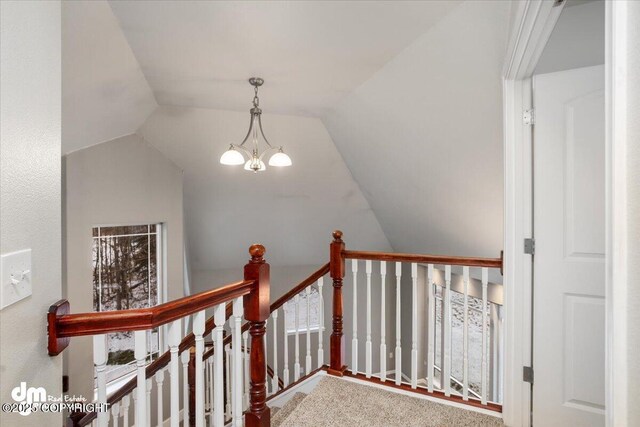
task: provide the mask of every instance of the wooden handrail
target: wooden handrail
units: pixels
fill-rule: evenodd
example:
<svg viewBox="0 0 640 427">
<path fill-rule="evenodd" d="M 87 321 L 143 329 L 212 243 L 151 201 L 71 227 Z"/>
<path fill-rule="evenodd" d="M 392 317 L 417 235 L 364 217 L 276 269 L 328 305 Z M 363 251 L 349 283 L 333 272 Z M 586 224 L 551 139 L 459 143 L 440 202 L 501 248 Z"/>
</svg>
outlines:
<svg viewBox="0 0 640 427">
<path fill-rule="evenodd" d="M 329 264 L 327 263 L 321 267 L 273 303 L 270 306 L 270 313 L 272 313 L 283 306 L 288 301 L 314 283 L 321 277 L 329 272 Z M 211 356 L 214 352 L 214 348 L 211 348 L 203 354 L 203 360 L 205 360 Z M 241 332 L 243 333 L 249 330 L 249 323 L 242 324 Z M 224 338 L 224 345 L 231 343 L 231 335 Z"/>
<path fill-rule="evenodd" d="M 52 306 L 48 312 L 49 334 L 49 355 L 57 355 L 64 349 L 57 345 L 52 345 L 52 341 L 77 336 L 102 334 L 116 332 L 122 332 L 153 329 L 162 325 L 195 313 L 217 304 L 249 294 L 256 281 L 250 280 L 244 280 L 206 291 L 152 307 L 140 309 L 123 310 L 108 312 L 99 312 L 72 314 L 59 314 L 56 308 L 65 306 L 68 311 L 68 304 L 67 300 L 62 300 Z"/>
<path fill-rule="evenodd" d="M 291 299 L 312 284 L 329 272 L 329 262 L 321 267 L 307 278 L 305 279 L 273 303 L 270 307 L 270 311 L 272 312 L 278 309 L 284 305 L 284 303 Z"/>
<path fill-rule="evenodd" d="M 315 282 L 321 277 L 328 273 L 329 269 L 328 263 L 321 267 L 273 303 L 270 307 L 270 311 L 272 312 L 282 307 L 285 302 L 289 300 Z M 122 400 L 123 397 L 131 393 L 137 387 L 137 379 L 134 377 L 107 398 L 107 402 L 111 405 Z M 146 379 L 151 378 L 161 369 L 167 366 L 170 360 L 170 352 L 167 351 L 146 367 Z M 179 345 L 179 354 L 191 347 L 195 344 L 195 337 L 192 332 L 184 337 Z M 95 419 L 97 414 L 93 412 L 88 413 L 79 420 L 78 425 L 83 426 L 87 425 Z M 208 335 L 215 327 L 215 323 L 212 316 L 206 322 L 204 336 Z M 226 307 L 226 312 L 225 319 L 229 319 L 232 313 L 232 304 L 228 303 Z M 203 361 L 212 356 L 215 348 L 211 347 L 203 355 Z M 224 339 L 224 346 L 231 343 L 231 335 L 227 335 Z M 267 372 L 272 379 L 274 375 L 273 369 L 267 365 Z M 249 328 L 249 322 L 242 325 L 241 331 L 246 332 Z M 278 383 L 280 389 L 284 388 L 284 383 L 280 377 Z"/>
<path fill-rule="evenodd" d="M 124 397 L 132 392 L 137 387 L 137 378 L 133 377 L 126 383 L 107 398 L 107 402 L 109 406 L 121 401 Z M 145 375 L 147 379 L 151 378 L 161 369 L 165 368 L 169 363 L 171 358 L 170 351 L 167 351 L 147 366 L 145 370 Z M 179 354 L 195 345 L 195 335 L 189 332 L 181 341 L 178 347 Z M 78 421 L 78 426 L 85 426 L 90 424 L 97 416 L 97 412 L 89 412 Z M 207 321 L 205 325 L 205 335 L 211 332 L 215 326 L 212 315 Z M 232 303 L 227 303 L 226 308 L 226 313 L 225 318 L 228 319 L 232 313 Z"/>
<path fill-rule="evenodd" d="M 400 253 L 391 253 L 381 252 L 361 251 L 343 250 L 342 254 L 344 258 L 349 259 L 377 260 L 384 261 L 409 262 L 445 265 L 453 265 L 477 267 L 502 268 L 503 261 L 502 258 L 489 258 L 467 257 L 432 255 L 427 255 Z"/>
</svg>

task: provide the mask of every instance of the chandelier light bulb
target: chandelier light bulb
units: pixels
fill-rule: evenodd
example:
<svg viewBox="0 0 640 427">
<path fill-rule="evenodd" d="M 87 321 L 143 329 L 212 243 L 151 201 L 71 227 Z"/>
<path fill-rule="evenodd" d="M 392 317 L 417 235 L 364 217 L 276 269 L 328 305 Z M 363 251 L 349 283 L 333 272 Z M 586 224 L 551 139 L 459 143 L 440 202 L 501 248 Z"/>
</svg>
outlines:
<svg viewBox="0 0 640 427">
<path fill-rule="evenodd" d="M 253 158 L 245 163 L 244 169 L 248 171 L 259 172 L 265 171 L 266 170 L 266 166 L 263 161 L 256 158 Z"/>
<path fill-rule="evenodd" d="M 227 151 L 223 153 L 220 159 L 220 163 L 226 165 L 241 165 L 245 162 L 244 158 L 240 152 L 233 148 L 231 145 Z"/>
<path fill-rule="evenodd" d="M 276 153 L 270 158 L 268 163 L 270 166 L 281 167 L 291 166 L 292 164 L 291 158 L 286 154 L 283 151 L 281 146 L 279 150 L 277 153 Z"/>
</svg>

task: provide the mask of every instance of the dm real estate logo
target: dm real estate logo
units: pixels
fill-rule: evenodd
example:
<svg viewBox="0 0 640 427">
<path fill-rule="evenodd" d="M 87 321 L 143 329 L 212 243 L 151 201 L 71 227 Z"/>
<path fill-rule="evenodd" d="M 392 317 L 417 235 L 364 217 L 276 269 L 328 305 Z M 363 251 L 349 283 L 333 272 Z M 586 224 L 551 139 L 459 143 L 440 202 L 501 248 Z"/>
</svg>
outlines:
<svg viewBox="0 0 640 427">
<path fill-rule="evenodd" d="M 26 405 L 20 406 L 19 413 L 24 416 L 31 414 L 34 404 L 43 403 L 47 401 L 47 391 L 42 387 L 27 387 L 26 382 L 21 382 L 19 386 L 14 388 L 11 392 L 11 397 L 18 403 L 25 403 Z"/>
</svg>

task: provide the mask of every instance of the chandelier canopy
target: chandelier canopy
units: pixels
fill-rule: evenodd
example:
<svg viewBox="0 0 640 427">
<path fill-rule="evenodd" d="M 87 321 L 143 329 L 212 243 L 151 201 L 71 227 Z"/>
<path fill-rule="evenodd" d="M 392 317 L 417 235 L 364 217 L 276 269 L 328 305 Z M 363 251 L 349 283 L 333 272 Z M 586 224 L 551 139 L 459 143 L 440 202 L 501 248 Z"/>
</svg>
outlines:
<svg viewBox="0 0 640 427">
<path fill-rule="evenodd" d="M 266 170 L 266 166 L 263 159 L 267 154 L 273 153 L 268 161 L 269 166 L 282 167 L 291 166 L 292 162 L 289 156 L 284 153 L 282 146 L 276 147 L 272 146 L 264 134 L 261 122 L 261 115 L 262 111 L 259 107 L 258 88 L 264 84 L 264 79 L 257 77 L 252 77 L 248 81 L 254 88 L 253 108 L 250 109 L 250 124 L 249 129 L 243 141 L 239 144 L 230 144 L 229 149 L 223 153 L 220 159 L 220 163 L 226 165 L 240 165 L 244 164 L 244 169 L 249 171 L 258 172 Z M 267 147 L 260 155 L 258 143 L 259 136 L 261 136 Z M 249 148 L 244 146 L 250 140 Z M 247 161 L 244 155 L 249 159 Z"/>
</svg>

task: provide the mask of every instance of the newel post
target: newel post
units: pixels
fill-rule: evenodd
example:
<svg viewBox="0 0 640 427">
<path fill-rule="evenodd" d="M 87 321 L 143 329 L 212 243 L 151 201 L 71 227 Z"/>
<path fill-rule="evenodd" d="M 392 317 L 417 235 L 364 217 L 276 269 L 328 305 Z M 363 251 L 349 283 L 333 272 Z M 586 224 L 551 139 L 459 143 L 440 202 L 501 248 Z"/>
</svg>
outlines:
<svg viewBox="0 0 640 427">
<path fill-rule="evenodd" d="M 333 375 L 342 376 L 346 369 L 345 362 L 345 341 L 343 333 L 343 296 L 342 292 L 343 280 L 345 273 L 345 260 L 343 254 L 345 247 L 342 237 L 343 233 L 338 229 L 332 233 L 334 239 L 330 245 L 330 275 L 333 281 L 333 330 L 330 339 L 330 366 L 328 372 Z"/>
<path fill-rule="evenodd" d="M 269 266 L 263 258 L 265 251 L 264 245 L 254 244 L 249 249 L 251 259 L 244 269 L 244 280 L 255 280 L 255 285 L 250 293 L 244 297 L 244 317 L 250 323 L 249 332 L 251 337 L 250 350 L 250 404 L 245 416 L 245 426 L 250 427 L 265 427 L 270 426 L 270 410 L 266 403 L 267 392 L 266 387 L 266 362 L 265 343 L 266 321 L 270 314 L 270 285 Z"/>
</svg>

